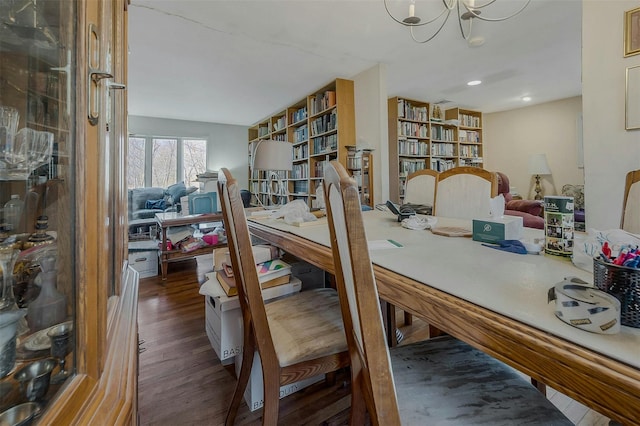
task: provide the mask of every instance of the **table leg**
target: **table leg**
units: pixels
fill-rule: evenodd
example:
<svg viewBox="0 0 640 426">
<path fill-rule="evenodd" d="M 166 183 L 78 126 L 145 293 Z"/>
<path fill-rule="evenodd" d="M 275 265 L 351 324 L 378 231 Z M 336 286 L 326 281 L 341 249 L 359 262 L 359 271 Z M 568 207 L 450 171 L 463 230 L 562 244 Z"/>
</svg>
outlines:
<svg viewBox="0 0 640 426">
<path fill-rule="evenodd" d="M 166 281 L 167 278 L 168 262 L 164 255 L 161 255 L 161 271 L 162 281 Z"/>
<path fill-rule="evenodd" d="M 395 347 L 397 344 L 396 331 L 395 310 L 395 306 L 388 302 L 381 299 L 380 301 L 382 309 L 383 319 L 386 337 L 387 337 L 387 343 L 389 347 Z"/>
</svg>

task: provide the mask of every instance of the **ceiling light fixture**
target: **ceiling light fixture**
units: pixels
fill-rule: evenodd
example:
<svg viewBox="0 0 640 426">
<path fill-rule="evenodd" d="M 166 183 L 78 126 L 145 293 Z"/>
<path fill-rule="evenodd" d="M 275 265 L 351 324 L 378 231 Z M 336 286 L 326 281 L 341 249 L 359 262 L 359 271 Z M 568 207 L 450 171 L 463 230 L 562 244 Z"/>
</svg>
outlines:
<svg viewBox="0 0 640 426">
<path fill-rule="evenodd" d="M 474 86 L 478 85 L 482 83 L 481 80 L 474 80 L 467 82 L 467 85 L 470 86 Z"/>
<path fill-rule="evenodd" d="M 531 101 L 531 97 L 527 96 L 523 96 L 522 99 L 522 101 L 527 102 Z"/>
<path fill-rule="evenodd" d="M 481 16 L 484 8 L 496 2 L 498 0 L 486 0 L 483 2 L 479 0 L 441 0 L 442 4 L 442 9 L 432 17 L 423 21 L 416 13 L 416 0 L 409 0 L 408 16 L 401 19 L 396 18 L 389 7 L 389 0 L 383 0 L 386 11 L 391 18 L 396 22 L 402 25 L 409 27 L 411 36 L 414 41 L 418 43 L 425 43 L 431 40 L 437 36 L 444 26 L 453 10 L 456 9 L 456 13 L 461 34 L 464 40 L 469 41 L 471 33 L 473 21 L 476 18 L 485 21 L 494 22 L 506 20 L 522 12 L 532 0 L 520 0 L 525 2 L 520 8 L 511 14 L 503 17 L 492 18 Z M 440 22 L 435 32 L 425 39 L 417 39 L 414 33 L 414 27 L 419 27 L 434 23 L 437 25 L 439 20 Z M 422 7 L 425 9 L 429 8 L 428 2 L 434 3 L 433 0 L 425 1 Z M 393 0 L 391 4 L 400 4 L 406 2 Z"/>
</svg>

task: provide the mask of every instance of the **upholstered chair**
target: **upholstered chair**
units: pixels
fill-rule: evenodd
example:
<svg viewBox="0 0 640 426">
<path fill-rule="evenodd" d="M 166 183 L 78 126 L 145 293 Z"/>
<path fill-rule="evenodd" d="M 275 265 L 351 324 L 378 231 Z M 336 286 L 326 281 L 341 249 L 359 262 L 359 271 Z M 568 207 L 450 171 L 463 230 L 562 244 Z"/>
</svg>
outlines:
<svg viewBox="0 0 640 426">
<path fill-rule="evenodd" d="M 280 387 L 308 378 L 335 371 L 349 365 L 349 358 L 337 292 L 329 287 L 305 291 L 265 304 L 257 274 L 244 208 L 237 182 L 224 167 L 218 177 L 218 191 L 220 195 L 229 251 L 243 318 L 243 342 L 242 363 L 235 391 L 227 413 L 225 424 L 233 424 L 250 376 L 256 348 L 260 356 L 264 388 L 263 425 L 276 425 L 278 420 Z"/>
<path fill-rule="evenodd" d="M 407 177 L 405 185 L 405 192 L 404 194 L 403 203 L 406 203 L 433 207 L 435 198 L 435 192 L 438 174 L 436 170 L 425 169 L 409 174 Z"/>
<path fill-rule="evenodd" d="M 490 216 L 490 198 L 497 196 L 497 175 L 493 172 L 476 167 L 463 166 L 447 170 L 439 173 L 435 194 L 434 215 L 453 218 L 470 219 Z"/>
<path fill-rule="evenodd" d="M 339 162 L 333 161 L 325 168 L 324 184 L 331 243 L 336 271 L 336 278 L 351 361 L 352 406 L 351 425 L 365 424 L 367 411 L 373 425 L 516 425 L 573 425 L 568 419 L 519 373 L 497 360 L 452 337 L 446 336 L 388 349 L 385 341 L 376 283 L 370 258 L 366 234 L 363 224 L 357 185 Z"/>
<path fill-rule="evenodd" d="M 640 169 L 627 173 L 623 203 L 623 211 L 620 228 L 622 229 L 635 234 L 640 234 Z"/>
<path fill-rule="evenodd" d="M 544 202 L 541 200 L 515 200 L 510 192 L 510 184 L 508 176 L 501 172 L 496 172 L 498 179 L 498 194 L 503 194 L 505 201 L 505 215 L 518 216 L 523 217 L 523 226 L 531 228 L 544 229 L 544 220 L 542 216 Z"/>
</svg>

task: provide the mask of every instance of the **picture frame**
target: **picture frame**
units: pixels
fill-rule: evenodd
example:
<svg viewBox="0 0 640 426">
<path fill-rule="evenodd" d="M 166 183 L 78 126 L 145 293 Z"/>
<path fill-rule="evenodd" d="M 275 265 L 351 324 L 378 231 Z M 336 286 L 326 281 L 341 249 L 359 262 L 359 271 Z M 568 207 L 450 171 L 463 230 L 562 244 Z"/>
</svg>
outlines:
<svg viewBox="0 0 640 426">
<path fill-rule="evenodd" d="M 640 65 L 626 68 L 626 79 L 625 102 L 625 130 L 631 130 L 640 129 Z"/>
<path fill-rule="evenodd" d="M 640 7 L 625 12 L 624 30 L 624 57 L 635 55 L 640 53 Z"/>
</svg>

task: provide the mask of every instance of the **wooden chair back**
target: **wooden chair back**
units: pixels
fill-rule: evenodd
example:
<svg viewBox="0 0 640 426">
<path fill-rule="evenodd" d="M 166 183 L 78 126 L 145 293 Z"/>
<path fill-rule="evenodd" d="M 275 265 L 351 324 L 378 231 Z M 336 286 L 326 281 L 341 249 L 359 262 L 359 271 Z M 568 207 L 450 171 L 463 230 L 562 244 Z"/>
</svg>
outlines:
<svg viewBox="0 0 640 426">
<path fill-rule="evenodd" d="M 262 292 L 257 274 L 250 235 L 247 224 L 243 202 L 237 182 L 228 169 L 223 168 L 218 180 L 218 191 L 220 196 L 224 223 L 227 236 L 227 242 L 240 304 L 243 315 L 243 321 L 245 325 L 250 324 L 253 328 L 256 335 L 261 337 L 256 343 L 264 362 L 264 354 L 275 353 L 262 296 Z"/>
<path fill-rule="evenodd" d="M 439 173 L 435 196 L 434 215 L 453 218 L 470 219 L 490 216 L 490 199 L 497 196 L 498 182 L 496 173 L 476 167 L 462 166 Z"/>
<path fill-rule="evenodd" d="M 363 223 L 357 184 L 338 161 L 331 161 L 324 171 L 324 190 L 334 262 L 336 267 L 336 279 L 351 361 L 352 389 L 352 415 L 351 424 L 363 424 L 366 410 L 368 410 L 373 424 L 392 425 L 400 425 L 397 399 L 388 350 L 385 339 L 382 316 Z"/>
<path fill-rule="evenodd" d="M 235 391 L 227 413 L 225 425 L 233 424 L 249 380 L 256 347 L 260 355 L 263 379 L 264 403 L 262 423 L 266 425 L 276 425 L 278 421 L 280 390 L 281 386 L 335 371 L 349 365 L 349 359 L 339 303 L 339 297 L 333 289 L 322 288 L 309 290 L 271 301 L 268 305 L 264 303 L 242 199 L 237 183 L 226 168 L 218 175 L 218 186 L 231 261 L 243 317 L 243 338 L 242 363 Z"/>
<path fill-rule="evenodd" d="M 439 172 L 429 169 L 425 169 L 409 174 L 407 177 L 405 185 L 405 190 L 403 202 L 406 203 L 416 204 L 432 206 L 433 208 L 435 197 L 435 191 Z"/>
<path fill-rule="evenodd" d="M 620 227 L 622 229 L 635 234 L 640 234 L 640 169 L 627 173 L 625 187 L 621 223 Z"/>
</svg>

